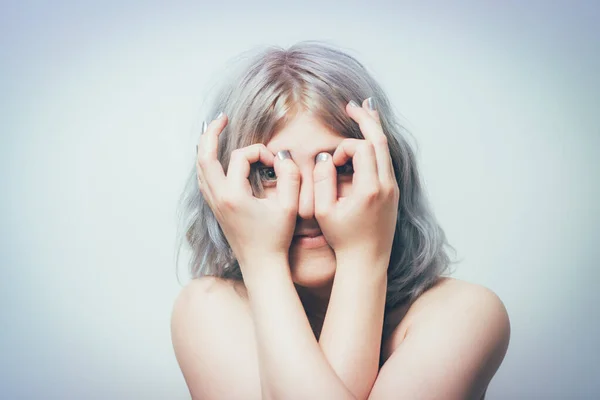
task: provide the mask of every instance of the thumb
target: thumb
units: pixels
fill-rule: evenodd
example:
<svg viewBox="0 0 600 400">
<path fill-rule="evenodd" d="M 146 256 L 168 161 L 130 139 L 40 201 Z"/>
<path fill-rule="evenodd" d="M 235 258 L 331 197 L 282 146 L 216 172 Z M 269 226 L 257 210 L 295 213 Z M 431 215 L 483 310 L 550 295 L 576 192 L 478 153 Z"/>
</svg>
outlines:
<svg viewBox="0 0 600 400">
<path fill-rule="evenodd" d="M 316 158 L 316 164 L 313 171 L 314 192 L 315 204 L 315 215 L 325 215 L 331 210 L 337 198 L 337 172 L 331 156 L 329 153 L 319 153 Z"/>
<path fill-rule="evenodd" d="M 277 178 L 277 194 L 281 205 L 287 209 L 297 212 L 299 195 L 300 181 L 300 176 L 299 169 L 291 158 L 289 151 L 285 150 L 277 153 L 277 157 L 275 158 L 274 167 Z"/>
</svg>

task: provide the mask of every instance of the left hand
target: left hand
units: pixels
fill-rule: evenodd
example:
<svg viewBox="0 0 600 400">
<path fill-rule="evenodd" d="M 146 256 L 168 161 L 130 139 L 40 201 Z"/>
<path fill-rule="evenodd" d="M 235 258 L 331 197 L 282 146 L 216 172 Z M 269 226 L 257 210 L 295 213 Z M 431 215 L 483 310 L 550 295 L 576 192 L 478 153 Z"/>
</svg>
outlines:
<svg viewBox="0 0 600 400">
<path fill-rule="evenodd" d="M 313 171 L 315 204 L 315 217 L 327 241 L 334 251 L 338 259 L 349 254 L 354 258 L 358 252 L 374 261 L 385 260 L 389 262 L 398 213 L 399 189 L 395 176 L 386 137 L 382 130 L 377 110 L 368 110 L 365 99 L 362 107 L 348 104 L 346 110 L 349 116 L 357 122 L 365 139 L 345 139 L 339 145 L 333 155 L 326 160 L 317 162 Z M 347 197 L 337 198 L 337 175 L 336 166 L 341 166 L 347 163 L 351 158 L 354 171 L 351 194 Z"/>
</svg>

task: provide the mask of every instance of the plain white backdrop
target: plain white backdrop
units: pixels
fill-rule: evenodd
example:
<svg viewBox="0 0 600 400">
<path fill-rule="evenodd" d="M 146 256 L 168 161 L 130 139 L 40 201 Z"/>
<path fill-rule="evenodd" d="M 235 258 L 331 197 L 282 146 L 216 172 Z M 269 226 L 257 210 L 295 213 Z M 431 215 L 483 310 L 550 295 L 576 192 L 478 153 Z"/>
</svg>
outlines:
<svg viewBox="0 0 600 400">
<path fill-rule="evenodd" d="M 2 267 L 0 302 L 0 397 L 7 399 L 190 399 L 170 342 L 170 312 L 180 288 L 175 269 L 176 203 L 193 162 L 205 93 L 231 58 L 253 46 L 270 44 L 286 47 L 305 39 L 327 40 L 350 50 L 380 81 L 418 143 L 418 163 L 436 214 L 462 261 L 453 276 L 490 287 L 503 299 L 511 318 L 512 338 L 505 360 L 488 389 L 488 399 L 590 399 L 600 397 L 598 261 L 600 257 L 600 127 L 600 34 L 597 27 L 600 5 L 579 1 L 434 2 L 339 2 L 335 5 L 309 1 L 283 5 L 279 2 L 195 2 L 171 4 L 155 2 L 71 2 L 13 1 L 0 5 L 0 162 L 2 173 L 0 262 Z M 186 283 L 187 250 L 180 257 L 180 278 Z"/>
</svg>

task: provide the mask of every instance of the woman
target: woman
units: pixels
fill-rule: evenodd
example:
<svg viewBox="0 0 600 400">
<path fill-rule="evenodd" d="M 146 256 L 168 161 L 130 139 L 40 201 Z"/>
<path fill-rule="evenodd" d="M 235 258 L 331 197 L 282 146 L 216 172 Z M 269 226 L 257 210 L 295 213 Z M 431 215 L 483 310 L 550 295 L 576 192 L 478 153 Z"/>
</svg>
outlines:
<svg viewBox="0 0 600 400">
<path fill-rule="evenodd" d="M 204 129 L 197 147 L 197 161 L 184 192 L 182 213 L 183 231 L 192 250 L 191 271 L 193 279 L 176 299 L 172 316 L 172 338 L 176 356 L 193 399 L 482 399 L 507 350 L 510 333 L 508 314 L 499 298 L 485 287 L 442 276 L 451 262 L 445 252 L 446 240 L 430 209 L 422 189 L 414 155 L 382 89 L 355 58 L 328 43 L 310 41 L 298 43 L 287 50 L 271 47 L 249 54 L 214 99 L 212 113 L 222 112 Z"/>
</svg>

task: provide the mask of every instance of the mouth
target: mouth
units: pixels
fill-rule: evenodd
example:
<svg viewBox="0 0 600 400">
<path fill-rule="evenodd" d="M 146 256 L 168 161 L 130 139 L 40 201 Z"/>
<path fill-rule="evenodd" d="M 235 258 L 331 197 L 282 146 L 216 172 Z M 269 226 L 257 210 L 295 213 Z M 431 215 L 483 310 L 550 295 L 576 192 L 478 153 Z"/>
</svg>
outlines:
<svg viewBox="0 0 600 400">
<path fill-rule="evenodd" d="M 295 235 L 296 238 L 300 238 L 304 237 L 313 238 L 320 236 L 322 236 L 322 232 L 317 232 L 311 233 L 299 235 Z"/>
<path fill-rule="evenodd" d="M 302 235 L 298 235 L 294 236 L 293 241 L 294 244 L 299 246 L 303 248 L 311 249 L 323 247 L 328 244 L 321 231 L 308 234 Z"/>
</svg>

